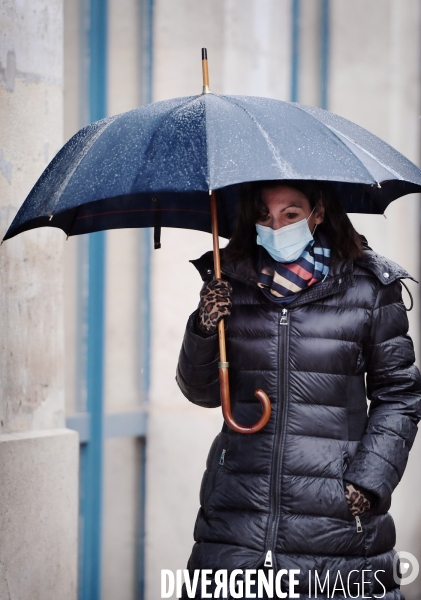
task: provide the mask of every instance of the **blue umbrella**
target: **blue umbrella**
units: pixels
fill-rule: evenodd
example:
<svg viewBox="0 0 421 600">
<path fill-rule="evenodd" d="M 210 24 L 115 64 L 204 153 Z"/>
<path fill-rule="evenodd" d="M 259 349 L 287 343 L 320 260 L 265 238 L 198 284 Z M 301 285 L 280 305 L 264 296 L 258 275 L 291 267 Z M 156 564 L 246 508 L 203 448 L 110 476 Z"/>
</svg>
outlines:
<svg viewBox="0 0 421 600">
<path fill-rule="evenodd" d="M 82 129 L 66 143 L 42 174 L 15 217 L 4 238 L 8 239 L 23 231 L 42 226 L 60 227 L 70 236 L 108 229 L 131 227 L 154 227 L 158 221 L 165 227 L 177 227 L 211 231 L 209 190 L 218 190 L 219 235 L 230 238 L 234 226 L 239 182 L 276 179 L 322 180 L 333 181 L 347 212 L 382 213 L 391 201 L 398 197 L 421 190 L 421 170 L 393 148 L 369 132 L 345 119 L 318 108 L 266 98 L 206 94 L 174 99 L 150 104 L 122 114 L 101 120 Z"/>
<path fill-rule="evenodd" d="M 125 113 L 98 121 L 82 129 L 65 144 L 45 170 L 29 194 L 6 233 L 4 240 L 30 229 L 42 226 L 59 227 L 69 236 L 109 229 L 132 227 L 155 227 L 155 247 L 160 247 L 160 227 L 178 227 L 214 232 L 215 277 L 221 277 L 218 242 L 218 234 L 229 239 L 234 227 L 239 186 L 242 182 L 275 179 L 332 181 L 347 212 L 382 213 L 390 202 L 401 196 L 421 190 L 421 170 L 389 145 L 356 124 L 319 108 L 266 98 L 210 94 L 206 52 L 202 52 L 204 87 L 201 95 L 156 102 Z M 236 424 L 224 399 L 228 392 L 228 374 L 222 322 L 220 326 L 221 356 L 220 368 L 224 418 L 237 432 L 250 433 L 258 429 Z M 261 390 L 256 392 L 265 409 L 257 428 L 265 426 L 270 414 L 270 401 Z"/>
</svg>

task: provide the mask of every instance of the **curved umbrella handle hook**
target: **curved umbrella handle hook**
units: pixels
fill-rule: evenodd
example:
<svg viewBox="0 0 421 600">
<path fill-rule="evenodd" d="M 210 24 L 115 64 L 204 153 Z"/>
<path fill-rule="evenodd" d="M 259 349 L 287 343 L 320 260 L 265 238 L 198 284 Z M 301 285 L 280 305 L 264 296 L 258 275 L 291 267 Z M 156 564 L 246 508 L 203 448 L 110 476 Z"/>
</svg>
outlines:
<svg viewBox="0 0 421 600">
<path fill-rule="evenodd" d="M 251 426 L 246 426 L 238 424 L 234 419 L 231 411 L 229 387 L 228 367 L 220 366 L 219 371 L 221 395 L 222 410 L 225 421 L 230 428 L 238 433 L 249 434 L 259 431 L 266 425 L 269 420 L 271 413 L 271 405 L 270 400 L 266 393 L 263 390 L 259 389 L 255 391 L 255 395 L 260 401 L 264 412 L 258 422 Z"/>
<path fill-rule="evenodd" d="M 229 385 L 228 369 L 229 365 L 226 355 L 225 332 L 224 320 L 221 320 L 218 324 L 218 333 L 220 354 L 219 371 L 222 410 L 225 421 L 230 428 L 239 433 L 247 434 L 254 433 L 262 429 L 268 423 L 271 413 L 271 405 L 270 400 L 266 393 L 261 389 L 255 390 L 255 395 L 262 404 L 263 413 L 258 422 L 251 426 L 244 426 L 237 423 L 234 419 L 231 411 Z M 214 191 L 210 191 L 211 199 L 212 234 L 213 238 L 214 264 L 215 277 L 221 279 L 221 271 L 220 256 L 218 236 L 218 228 L 216 194 Z"/>
</svg>

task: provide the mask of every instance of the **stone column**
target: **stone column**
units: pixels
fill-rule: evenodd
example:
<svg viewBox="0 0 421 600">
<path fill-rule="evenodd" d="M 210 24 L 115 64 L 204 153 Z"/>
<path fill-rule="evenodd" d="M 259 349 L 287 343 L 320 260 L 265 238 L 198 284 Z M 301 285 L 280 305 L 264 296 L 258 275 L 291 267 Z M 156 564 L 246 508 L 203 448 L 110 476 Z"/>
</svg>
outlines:
<svg viewBox="0 0 421 600">
<path fill-rule="evenodd" d="M 4 243 L 0 249 L 0 532 L 0 597 L 23 600 L 75 600 L 77 587 L 78 451 L 78 434 L 65 428 L 64 403 L 63 268 L 63 231 L 44 228 L 24 233 Z M 62 144 L 62 0 L 3 0 L 0 7 L 0 174 L 0 238 L 4 234 L 21 204 L 44 169 Z"/>
</svg>

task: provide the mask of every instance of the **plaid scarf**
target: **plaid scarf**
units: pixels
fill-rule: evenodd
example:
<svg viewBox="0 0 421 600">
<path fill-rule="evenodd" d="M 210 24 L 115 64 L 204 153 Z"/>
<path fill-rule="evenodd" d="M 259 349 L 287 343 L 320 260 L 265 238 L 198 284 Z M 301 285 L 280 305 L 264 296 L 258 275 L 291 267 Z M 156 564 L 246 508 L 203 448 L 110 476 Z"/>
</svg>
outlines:
<svg viewBox="0 0 421 600">
<path fill-rule="evenodd" d="M 277 304 L 286 305 L 293 301 L 303 289 L 323 280 L 329 272 L 330 248 L 326 237 L 322 232 L 317 231 L 313 240 L 309 243 L 296 261 L 289 263 L 283 263 L 275 261 L 262 246 L 258 246 L 258 267 L 259 275 L 257 284 L 262 290 L 266 297 Z"/>
</svg>

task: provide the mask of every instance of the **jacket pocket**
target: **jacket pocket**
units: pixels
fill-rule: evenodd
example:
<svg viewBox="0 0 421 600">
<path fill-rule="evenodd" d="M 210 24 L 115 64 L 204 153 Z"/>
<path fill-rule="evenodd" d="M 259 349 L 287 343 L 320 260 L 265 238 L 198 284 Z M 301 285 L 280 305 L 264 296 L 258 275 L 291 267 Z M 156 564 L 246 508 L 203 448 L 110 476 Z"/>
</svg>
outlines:
<svg viewBox="0 0 421 600">
<path fill-rule="evenodd" d="M 341 480 L 342 488 L 342 496 L 343 500 L 346 505 L 347 509 L 346 513 L 349 520 L 354 520 L 355 518 L 351 511 L 345 496 L 345 485 L 344 477 L 345 473 L 348 468 L 350 463 L 350 459 L 349 455 L 348 450 L 344 449 L 346 450 L 342 450 L 342 476 Z"/>
<path fill-rule="evenodd" d="M 343 450 L 342 453 L 342 474 L 343 476 L 345 472 L 348 468 L 350 463 L 350 460 L 349 455 L 347 450 Z"/>
<path fill-rule="evenodd" d="M 361 528 L 366 520 L 369 520 L 372 514 L 373 508 L 374 507 L 370 507 L 370 509 L 357 516 L 358 517 L 354 516 L 347 502 L 345 495 L 345 484 L 344 475 L 346 479 L 346 471 L 350 464 L 351 460 L 349 456 L 348 451 L 346 449 L 342 451 L 343 468 L 342 473 L 343 496 L 348 508 L 348 512 L 351 518 L 356 521 L 356 527 L 359 533 L 361 532 Z"/>
<path fill-rule="evenodd" d="M 216 485 L 219 470 L 224 468 L 229 440 L 229 436 L 221 431 L 216 437 L 209 452 L 207 462 L 207 467 L 202 480 L 200 495 L 200 502 L 205 511 L 208 506 L 209 500 Z"/>
</svg>

